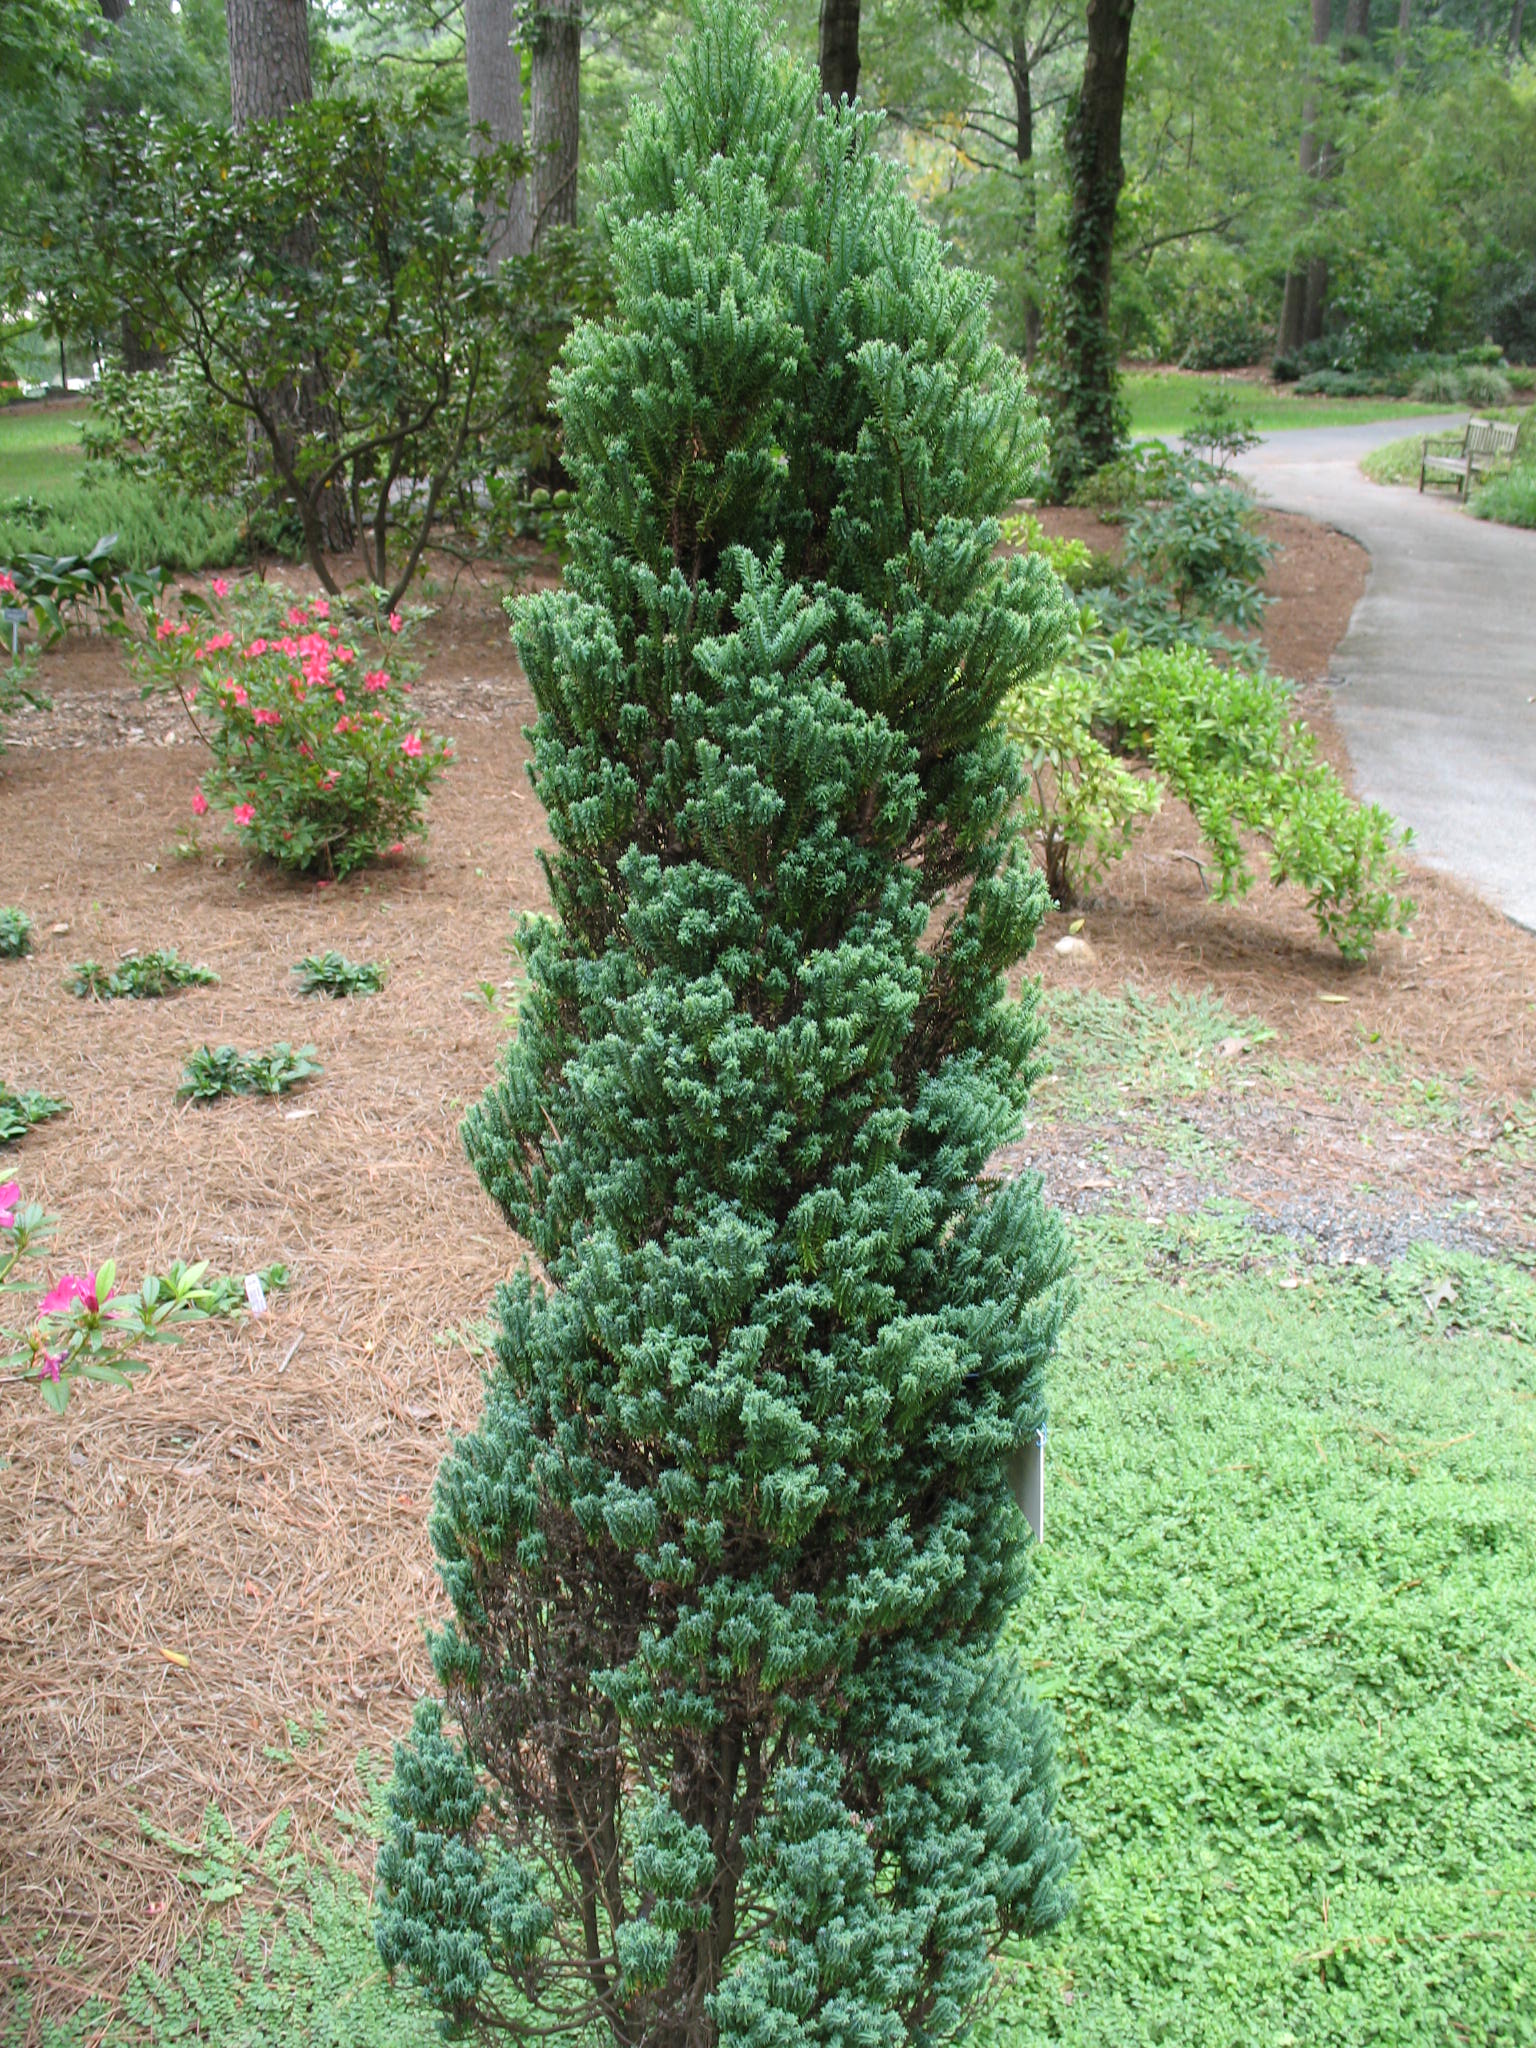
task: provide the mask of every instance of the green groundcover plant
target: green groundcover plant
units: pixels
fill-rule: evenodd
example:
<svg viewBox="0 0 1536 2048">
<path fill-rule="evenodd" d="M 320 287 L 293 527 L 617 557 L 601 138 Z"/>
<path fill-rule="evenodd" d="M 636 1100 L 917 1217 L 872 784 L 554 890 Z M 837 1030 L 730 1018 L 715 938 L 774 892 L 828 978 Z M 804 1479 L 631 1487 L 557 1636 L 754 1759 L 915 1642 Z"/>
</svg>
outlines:
<svg viewBox="0 0 1536 2048">
<path fill-rule="evenodd" d="M 32 1090 L 14 1090 L 7 1084 L 0 1080 L 0 1146 L 9 1145 L 24 1136 L 33 1126 L 66 1111 L 69 1105 L 63 1100 Z"/>
<path fill-rule="evenodd" d="M 281 1041 L 266 1051 L 243 1053 L 233 1045 L 203 1046 L 188 1057 L 178 1095 L 201 1103 L 230 1094 L 283 1094 L 324 1071 L 315 1058 L 313 1045 L 295 1049 Z"/>
<path fill-rule="evenodd" d="M 0 958 L 22 958 L 32 950 L 34 927 L 32 920 L 21 910 L 13 907 L 0 907 Z"/>
<path fill-rule="evenodd" d="M 368 961 L 357 963 L 349 961 L 338 951 L 331 949 L 319 955 L 307 955 L 291 970 L 298 978 L 298 993 L 305 995 L 325 994 L 338 999 L 381 992 L 385 982 L 385 970 L 380 964 Z"/>
<path fill-rule="evenodd" d="M 112 969 L 90 958 L 72 967 L 67 983 L 75 996 L 99 1000 L 160 998 L 180 989 L 195 986 L 216 986 L 219 977 L 205 966 L 186 961 L 173 948 L 127 953 Z"/>
<path fill-rule="evenodd" d="M 988 341 L 988 293 L 920 222 L 863 111 L 819 109 L 814 76 L 768 49 L 754 8 L 711 0 L 652 103 L 635 107 L 608 197 L 617 311 L 575 332 L 556 386 L 575 491 L 566 587 L 518 601 L 514 632 L 539 707 L 533 769 L 555 844 L 548 867 L 558 921 L 523 928 L 528 974 L 517 1034 L 464 1135 L 480 1178 L 540 1261 L 504 1287 L 483 1415 L 443 1463 L 432 1530 L 454 1616 L 432 1642 L 439 1687 L 399 1750 L 377 1886 L 381 1954 L 423 1982 L 453 2026 L 636 2044 L 944 2041 L 959 2035 L 991 1988 L 998 1947 L 1062 1918 L 1069 1844 L 1055 1818 L 1051 1732 L 998 1639 L 1026 1584 L 1026 1534 L 1005 1465 L 1045 1423 L 1044 1368 L 1069 1298 L 1064 1241 L 1032 1178 L 986 1179 L 985 1161 L 1019 1129 L 1040 1043 L 1034 999 L 1005 989 L 1047 906 L 1016 815 L 1023 770 L 995 715 L 1005 691 L 1049 664 L 1065 624 L 1060 587 L 1043 562 L 997 559 L 998 515 L 1035 482 L 1043 440 L 1017 365 Z"/>
<path fill-rule="evenodd" d="M 406 657 L 404 616 L 345 609 L 324 597 L 304 600 L 215 578 L 210 600 L 185 601 L 183 618 L 161 617 L 138 655 L 148 688 L 175 688 L 214 764 L 191 800 L 195 815 L 223 808 L 248 848 L 290 871 L 333 878 L 403 849 L 408 836 L 425 836 L 424 800 L 452 754 L 450 744 L 423 729 L 410 707 L 412 665 Z"/>
</svg>

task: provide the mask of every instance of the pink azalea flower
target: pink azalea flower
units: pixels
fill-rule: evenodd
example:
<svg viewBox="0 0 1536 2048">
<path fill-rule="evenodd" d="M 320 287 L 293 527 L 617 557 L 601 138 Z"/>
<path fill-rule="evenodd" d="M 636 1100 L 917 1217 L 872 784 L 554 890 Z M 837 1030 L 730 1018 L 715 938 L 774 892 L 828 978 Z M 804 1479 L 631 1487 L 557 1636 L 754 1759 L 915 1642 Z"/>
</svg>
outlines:
<svg viewBox="0 0 1536 2048">
<path fill-rule="evenodd" d="M 388 847 L 387 852 L 390 856 L 401 853 L 405 850 L 404 842 L 398 841 Z"/>
<path fill-rule="evenodd" d="M 386 671 L 380 669 L 366 673 L 364 679 L 364 686 L 366 691 L 373 693 L 385 690 L 389 687 L 390 677 Z"/>
<path fill-rule="evenodd" d="M 234 645 L 234 637 L 232 633 L 226 630 L 209 638 L 201 652 L 207 656 L 222 651 Z"/>
<path fill-rule="evenodd" d="M 401 749 L 409 757 L 415 758 L 421 756 L 423 752 L 423 744 L 419 733 L 414 732 L 407 735 L 401 743 Z"/>
<path fill-rule="evenodd" d="M 346 694 L 343 688 L 338 687 L 333 692 L 334 699 L 337 703 L 345 705 L 346 700 Z"/>
<path fill-rule="evenodd" d="M 258 637 L 249 644 L 244 651 L 245 659 L 258 659 L 268 651 L 269 643 L 263 638 Z"/>
<path fill-rule="evenodd" d="M 209 809 L 208 801 L 202 790 L 198 787 L 191 800 L 191 808 L 195 816 L 202 817 L 206 815 Z"/>
<path fill-rule="evenodd" d="M 390 612 L 387 621 L 387 627 L 391 634 L 399 634 L 403 629 L 404 622 L 399 612 Z"/>
<path fill-rule="evenodd" d="M 238 826 L 248 826 L 253 822 L 256 814 L 254 806 L 249 803 L 243 803 L 234 807 L 231 814 L 234 823 Z"/>
<path fill-rule="evenodd" d="M 328 600 L 323 597 L 317 597 L 311 601 L 310 610 L 314 617 L 324 619 L 329 618 L 329 607 Z"/>
<path fill-rule="evenodd" d="M 286 612 L 286 620 L 289 625 L 296 628 L 304 626 L 308 622 L 306 610 L 302 606 L 293 606 Z"/>
<path fill-rule="evenodd" d="M 45 1350 L 39 1355 L 38 1364 L 39 1374 L 55 1383 L 59 1380 L 61 1367 L 64 1361 L 64 1354 L 51 1354 Z"/>
<path fill-rule="evenodd" d="M 100 1312 L 96 1291 L 96 1277 L 93 1272 L 82 1276 L 64 1275 L 43 1298 L 38 1307 L 38 1315 L 42 1317 L 66 1312 L 78 1301 L 91 1313 Z"/>
<path fill-rule="evenodd" d="M 17 594 L 17 586 L 13 576 L 7 571 L 0 571 L 0 595 L 6 595 L 13 596 Z"/>
<path fill-rule="evenodd" d="M 355 721 L 348 716 L 344 715 L 337 720 L 333 729 L 336 736 L 343 736 L 357 729 Z"/>
<path fill-rule="evenodd" d="M 0 1185 L 0 1229 L 13 1227 L 20 1200 L 20 1184 L 14 1181 Z"/>
<path fill-rule="evenodd" d="M 215 597 L 222 598 L 228 595 L 229 584 L 226 578 L 216 577 L 212 581 L 211 587 Z"/>
<path fill-rule="evenodd" d="M 257 708 L 253 714 L 254 721 L 257 725 L 266 726 L 279 726 L 281 722 L 281 715 L 274 709 L 263 706 Z"/>
</svg>

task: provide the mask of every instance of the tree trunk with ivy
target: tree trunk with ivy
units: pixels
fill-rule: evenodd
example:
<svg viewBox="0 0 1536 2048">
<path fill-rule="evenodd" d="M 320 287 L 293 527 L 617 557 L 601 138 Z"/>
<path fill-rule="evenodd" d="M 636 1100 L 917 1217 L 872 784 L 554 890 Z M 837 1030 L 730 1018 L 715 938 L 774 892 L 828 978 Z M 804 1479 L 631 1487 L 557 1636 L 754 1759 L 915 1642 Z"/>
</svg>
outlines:
<svg viewBox="0 0 1536 2048">
<path fill-rule="evenodd" d="M 1113 458 L 1124 439 L 1127 421 L 1118 397 L 1117 367 L 1109 319 L 1115 221 L 1125 174 L 1121 141 L 1134 0 L 1088 0 L 1086 53 L 1081 88 L 1064 137 L 1071 196 L 1061 297 L 1048 381 L 1052 402 L 1052 477 L 1057 490 L 1064 492 Z"/>
</svg>

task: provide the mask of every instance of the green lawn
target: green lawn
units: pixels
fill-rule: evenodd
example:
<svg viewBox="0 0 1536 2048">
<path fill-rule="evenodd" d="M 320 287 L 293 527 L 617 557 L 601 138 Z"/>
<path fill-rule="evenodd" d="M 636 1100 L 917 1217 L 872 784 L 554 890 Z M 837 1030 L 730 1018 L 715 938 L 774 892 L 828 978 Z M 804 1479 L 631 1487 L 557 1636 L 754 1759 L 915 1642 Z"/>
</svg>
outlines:
<svg viewBox="0 0 1536 2048">
<path fill-rule="evenodd" d="M 1192 425 L 1194 404 L 1202 391 L 1229 393 L 1260 430 L 1355 424 L 1445 412 L 1448 407 L 1419 405 L 1402 399 L 1328 399 L 1295 397 L 1293 388 L 1208 375 L 1177 372 L 1130 372 L 1121 378 L 1122 393 L 1130 409 L 1132 433 L 1164 437 L 1181 435 Z"/>
<path fill-rule="evenodd" d="M 0 407 L 0 501 L 28 496 L 44 499 L 50 492 L 77 482 L 84 462 L 79 436 L 89 402 L 43 406 Z"/>
</svg>

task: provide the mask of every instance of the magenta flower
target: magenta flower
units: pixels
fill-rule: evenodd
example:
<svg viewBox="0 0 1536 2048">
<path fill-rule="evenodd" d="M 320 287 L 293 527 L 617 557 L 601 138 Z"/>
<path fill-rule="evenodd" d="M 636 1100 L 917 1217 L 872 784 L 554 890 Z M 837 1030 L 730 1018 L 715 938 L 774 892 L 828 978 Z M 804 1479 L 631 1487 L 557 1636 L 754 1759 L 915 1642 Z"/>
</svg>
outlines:
<svg viewBox="0 0 1536 2048">
<path fill-rule="evenodd" d="M 20 1203 L 20 1192 L 19 1183 L 13 1181 L 0 1186 L 0 1228 L 9 1228 L 14 1226 L 16 1214 Z"/>
<path fill-rule="evenodd" d="M 409 757 L 415 758 L 421 756 L 423 752 L 423 744 L 419 733 L 413 732 L 406 735 L 401 744 L 402 751 Z"/>
<path fill-rule="evenodd" d="M 209 808 L 208 799 L 199 787 L 194 793 L 191 802 L 191 808 L 195 816 L 202 817 L 207 814 Z"/>
<path fill-rule="evenodd" d="M 227 596 L 229 589 L 228 580 L 222 577 L 214 577 L 211 587 L 215 596 L 221 598 Z"/>
<path fill-rule="evenodd" d="M 78 1301 L 91 1313 L 99 1313 L 95 1273 L 81 1275 L 64 1275 L 39 1303 L 38 1313 L 40 1317 L 65 1313 Z"/>
<path fill-rule="evenodd" d="M 388 616 L 387 625 L 389 632 L 398 635 L 403 629 L 404 622 L 399 612 L 391 612 Z"/>
<path fill-rule="evenodd" d="M 37 1368 L 40 1376 L 46 1377 L 56 1384 L 60 1377 L 60 1369 L 64 1361 L 64 1354 L 52 1354 L 45 1350 L 39 1355 Z"/>
<path fill-rule="evenodd" d="M 255 806 L 247 802 L 234 807 L 231 813 L 232 820 L 238 826 L 248 826 L 255 820 Z"/>
<path fill-rule="evenodd" d="M 17 586 L 13 576 L 7 571 L 0 570 L 0 595 L 13 596 L 17 594 Z"/>
<path fill-rule="evenodd" d="M 365 673 L 364 681 L 365 691 L 375 693 L 385 690 L 389 687 L 390 679 L 387 671 L 379 669 Z"/>
<path fill-rule="evenodd" d="M 253 714 L 254 721 L 257 725 L 266 726 L 279 726 L 281 722 L 281 717 L 277 710 L 263 706 L 257 708 Z"/>
</svg>

